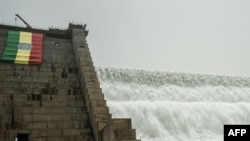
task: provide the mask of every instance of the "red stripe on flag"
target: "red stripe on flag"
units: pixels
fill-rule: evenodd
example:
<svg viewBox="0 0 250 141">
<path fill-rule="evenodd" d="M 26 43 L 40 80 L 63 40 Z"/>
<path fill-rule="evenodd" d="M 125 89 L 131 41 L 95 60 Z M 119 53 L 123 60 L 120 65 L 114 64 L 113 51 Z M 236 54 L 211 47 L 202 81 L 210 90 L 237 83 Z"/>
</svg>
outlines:
<svg viewBox="0 0 250 141">
<path fill-rule="evenodd" d="M 32 48 L 30 53 L 29 64 L 41 64 L 42 60 L 42 55 L 43 39 L 43 34 L 36 33 L 32 33 Z"/>
</svg>

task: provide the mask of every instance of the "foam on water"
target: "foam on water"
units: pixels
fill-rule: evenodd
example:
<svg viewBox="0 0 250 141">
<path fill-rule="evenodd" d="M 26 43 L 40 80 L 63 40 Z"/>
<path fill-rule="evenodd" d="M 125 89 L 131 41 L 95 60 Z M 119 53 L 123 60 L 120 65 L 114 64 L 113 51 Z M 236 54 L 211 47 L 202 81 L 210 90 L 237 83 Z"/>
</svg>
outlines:
<svg viewBox="0 0 250 141">
<path fill-rule="evenodd" d="M 126 118 L 132 118 L 133 126 L 137 132 L 137 137 L 145 141 L 223 141 L 223 124 L 250 124 L 250 79 L 241 77 L 218 76 L 212 75 L 191 74 L 140 70 L 129 69 L 107 68 L 97 67 L 96 69 L 103 91 L 108 102 L 109 107 L 113 117 Z"/>
</svg>

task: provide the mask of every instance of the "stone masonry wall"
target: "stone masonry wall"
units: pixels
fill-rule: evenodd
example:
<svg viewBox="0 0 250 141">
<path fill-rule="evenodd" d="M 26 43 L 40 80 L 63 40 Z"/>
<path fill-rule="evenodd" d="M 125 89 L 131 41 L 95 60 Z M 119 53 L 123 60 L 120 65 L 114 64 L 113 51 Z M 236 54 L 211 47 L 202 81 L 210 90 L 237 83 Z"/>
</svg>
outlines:
<svg viewBox="0 0 250 141">
<path fill-rule="evenodd" d="M 131 119 L 112 119 L 111 115 L 104 99 L 104 95 L 101 90 L 92 60 L 89 50 L 85 35 L 85 28 L 72 28 L 72 43 L 75 53 L 76 62 L 79 69 L 81 82 L 81 87 L 83 91 L 84 98 L 92 127 L 95 139 L 95 141 L 136 141 L 136 132 L 134 128 L 132 130 Z"/>
<path fill-rule="evenodd" d="M 44 33 L 44 43 L 42 64 L 37 66 L 31 65 L 21 65 L 0 63 L 0 141 L 14 141 L 19 134 L 19 141 L 21 141 L 23 136 L 29 135 L 28 136 L 29 141 L 93 141 L 94 137 L 90 125 L 89 117 L 87 113 L 86 105 L 83 101 L 83 95 L 81 95 L 81 91 L 79 79 L 79 71 L 75 61 L 74 53 L 72 47 L 71 40 L 55 37 L 51 37 Z M 8 29 L 0 29 L 0 57 L 6 44 L 6 42 Z"/>
<path fill-rule="evenodd" d="M 1 58 L 6 42 L 8 30 L 37 32 L 44 34 L 44 40 L 43 59 L 41 65 L 21 65 L 0 63 L 0 141 L 13 141 L 18 136 L 21 140 L 28 136 L 29 141 L 136 141 L 136 131 L 132 128 L 131 119 L 113 119 L 105 100 L 95 70 L 86 39 L 87 32 L 85 29 L 86 26 L 69 24 L 69 30 L 48 29 L 50 30 L 29 29 L 11 26 L 0 25 L 0 56 Z"/>
</svg>

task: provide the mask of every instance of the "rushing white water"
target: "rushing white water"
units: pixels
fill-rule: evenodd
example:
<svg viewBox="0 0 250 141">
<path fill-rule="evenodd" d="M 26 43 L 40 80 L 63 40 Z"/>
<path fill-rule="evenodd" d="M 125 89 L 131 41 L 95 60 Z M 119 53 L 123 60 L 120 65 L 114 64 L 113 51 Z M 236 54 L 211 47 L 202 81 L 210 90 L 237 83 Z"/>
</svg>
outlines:
<svg viewBox="0 0 250 141">
<path fill-rule="evenodd" d="M 223 141 L 223 124 L 250 124 L 250 78 L 222 76 L 209 75 L 193 74 L 178 73 L 154 71 L 127 69 L 109 68 L 97 67 L 96 69 L 104 94 L 113 117 L 122 118 L 132 118 L 133 127 L 136 128 L 138 138 L 144 141 Z"/>
</svg>

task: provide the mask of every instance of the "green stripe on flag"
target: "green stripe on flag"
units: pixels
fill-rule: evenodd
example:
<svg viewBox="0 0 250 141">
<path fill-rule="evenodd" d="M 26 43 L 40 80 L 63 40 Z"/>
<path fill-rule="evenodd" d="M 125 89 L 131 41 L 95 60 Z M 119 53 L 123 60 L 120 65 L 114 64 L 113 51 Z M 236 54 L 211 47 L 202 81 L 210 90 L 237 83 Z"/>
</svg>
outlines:
<svg viewBox="0 0 250 141">
<path fill-rule="evenodd" d="M 14 31 L 9 31 L 8 34 L 7 42 L 4 52 L 3 51 L 2 61 L 12 63 L 14 63 L 16 57 L 17 51 L 18 50 L 17 46 L 19 42 L 19 40 L 20 32 Z"/>
</svg>

